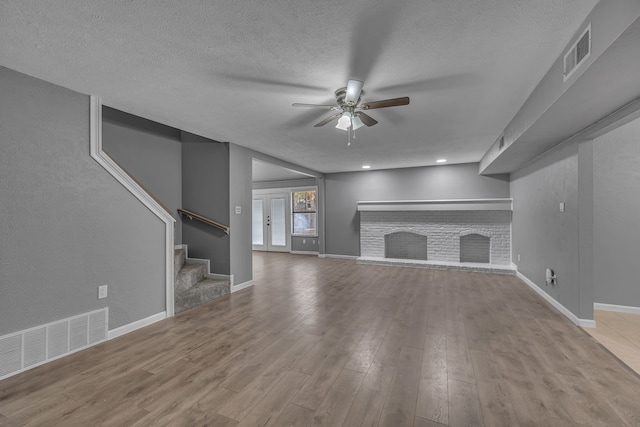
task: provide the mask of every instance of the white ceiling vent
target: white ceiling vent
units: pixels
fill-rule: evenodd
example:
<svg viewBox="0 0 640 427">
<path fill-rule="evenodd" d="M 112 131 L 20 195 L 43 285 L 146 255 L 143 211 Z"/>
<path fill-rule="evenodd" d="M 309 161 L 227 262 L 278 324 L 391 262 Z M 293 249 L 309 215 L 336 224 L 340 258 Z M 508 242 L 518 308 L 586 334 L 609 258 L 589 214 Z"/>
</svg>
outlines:
<svg viewBox="0 0 640 427">
<path fill-rule="evenodd" d="M 591 51 L 591 24 L 589 24 L 566 54 L 564 58 L 564 82 L 589 58 Z"/>
</svg>

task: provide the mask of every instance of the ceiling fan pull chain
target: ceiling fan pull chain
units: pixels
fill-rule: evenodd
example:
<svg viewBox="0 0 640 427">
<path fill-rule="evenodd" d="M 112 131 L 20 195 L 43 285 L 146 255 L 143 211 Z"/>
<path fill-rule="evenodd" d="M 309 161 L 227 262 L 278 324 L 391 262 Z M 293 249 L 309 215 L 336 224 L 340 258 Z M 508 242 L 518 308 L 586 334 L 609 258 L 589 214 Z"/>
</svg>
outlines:
<svg viewBox="0 0 640 427">
<path fill-rule="evenodd" d="M 350 146 L 351 144 L 351 126 L 348 130 L 348 139 L 347 146 Z"/>
</svg>

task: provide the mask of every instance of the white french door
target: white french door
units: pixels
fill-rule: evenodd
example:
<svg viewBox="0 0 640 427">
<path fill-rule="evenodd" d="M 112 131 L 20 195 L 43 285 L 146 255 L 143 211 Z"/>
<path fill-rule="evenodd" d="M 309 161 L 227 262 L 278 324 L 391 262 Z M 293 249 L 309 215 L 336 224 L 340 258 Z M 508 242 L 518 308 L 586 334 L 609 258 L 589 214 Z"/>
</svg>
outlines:
<svg viewBox="0 0 640 427">
<path fill-rule="evenodd" d="M 252 205 L 252 241 L 254 250 L 285 252 L 290 252 L 291 245 L 290 242 L 290 205 L 288 193 L 274 193 L 268 194 L 254 195 Z"/>
</svg>

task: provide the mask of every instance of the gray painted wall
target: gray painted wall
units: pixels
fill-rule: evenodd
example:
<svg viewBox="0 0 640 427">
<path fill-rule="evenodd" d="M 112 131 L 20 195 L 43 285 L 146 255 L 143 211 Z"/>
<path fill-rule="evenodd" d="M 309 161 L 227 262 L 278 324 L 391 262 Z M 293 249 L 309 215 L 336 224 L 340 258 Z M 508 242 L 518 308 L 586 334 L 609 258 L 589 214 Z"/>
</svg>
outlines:
<svg viewBox="0 0 640 427">
<path fill-rule="evenodd" d="M 182 202 L 183 208 L 223 224 L 229 225 L 230 214 L 229 209 L 229 153 L 227 143 L 221 143 L 182 131 Z M 209 259 L 211 263 L 211 273 L 222 274 L 230 274 L 230 244 L 229 236 L 219 229 L 197 221 L 183 219 L 182 228 L 182 242 L 188 245 L 189 256 L 194 258 Z"/>
<path fill-rule="evenodd" d="M 240 285 L 252 280 L 252 186 L 251 179 L 252 159 L 251 150 L 234 144 L 229 144 L 229 199 L 230 203 L 229 210 L 231 231 L 230 236 L 230 270 L 234 277 L 234 285 Z M 235 214 L 235 206 L 241 206 L 241 214 Z"/>
<path fill-rule="evenodd" d="M 638 262 L 640 258 L 640 228 L 638 224 L 640 217 L 640 155 L 640 118 L 594 140 L 593 145 L 594 185 L 594 245 L 593 249 L 594 295 L 595 302 L 610 304 L 640 307 L 640 281 L 638 271 Z"/>
<path fill-rule="evenodd" d="M 357 201 L 362 200 L 456 199 L 491 198 L 509 197 L 509 187 L 508 176 L 478 176 L 478 163 L 371 171 L 326 174 L 325 179 L 325 250 L 327 254 L 359 256 L 359 216 L 357 210 Z"/>
<path fill-rule="evenodd" d="M 317 178 L 309 178 L 305 179 L 291 180 L 280 181 L 258 182 L 254 182 L 251 187 L 255 190 L 265 189 L 280 188 L 306 187 L 313 186 L 317 186 Z"/>
<path fill-rule="evenodd" d="M 578 188 L 578 143 L 560 145 L 536 161 L 511 176 L 510 192 L 514 202 L 514 209 L 512 219 L 512 258 L 521 273 L 575 314 L 579 315 L 579 257 Z M 545 273 L 546 268 L 554 269 L 558 277 L 558 287 L 546 286 Z M 566 211 L 561 213 L 559 207 L 559 202 L 564 202 Z"/>
<path fill-rule="evenodd" d="M 19 73 L 0 66 L 0 265 L 0 335 L 46 323 L 109 305 L 109 328 L 113 329 L 165 310 L 164 245 L 164 224 L 158 219 L 89 156 L 89 97 Z M 97 285 L 109 285 L 109 297 L 97 300 Z"/>
<path fill-rule="evenodd" d="M 180 131 L 154 122 L 105 107 L 103 111 L 103 150 L 142 185 L 149 192 L 167 208 L 176 220 L 174 244 L 182 244 L 181 225 L 181 219 L 176 210 L 182 206 L 181 150 Z"/>
<path fill-rule="evenodd" d="M 319 241 L 318 237 L 296 236 L 291 236 L 291 251 L 315 252 L 319 252 Z"/>
</svg>

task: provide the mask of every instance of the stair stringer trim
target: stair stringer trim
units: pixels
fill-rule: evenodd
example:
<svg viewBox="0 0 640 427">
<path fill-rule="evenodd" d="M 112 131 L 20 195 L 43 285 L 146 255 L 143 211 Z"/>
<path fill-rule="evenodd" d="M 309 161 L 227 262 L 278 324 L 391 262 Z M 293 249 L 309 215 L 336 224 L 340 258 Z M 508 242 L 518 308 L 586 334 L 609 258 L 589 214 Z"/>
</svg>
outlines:
<svg viewBox="0 0 640 427">
<path fill-rule="evenodd" d="M 90 156 L 130 192 L 137 199 L 164 223 L 165 227 L 165 271 L 166 317 L 174 317 L 174 224 L 176 220 L 167 212 L 121 168 L 102 150 L 102 103 L 100 97 L 92 95 L 90 99 Z"/>
</svg>

